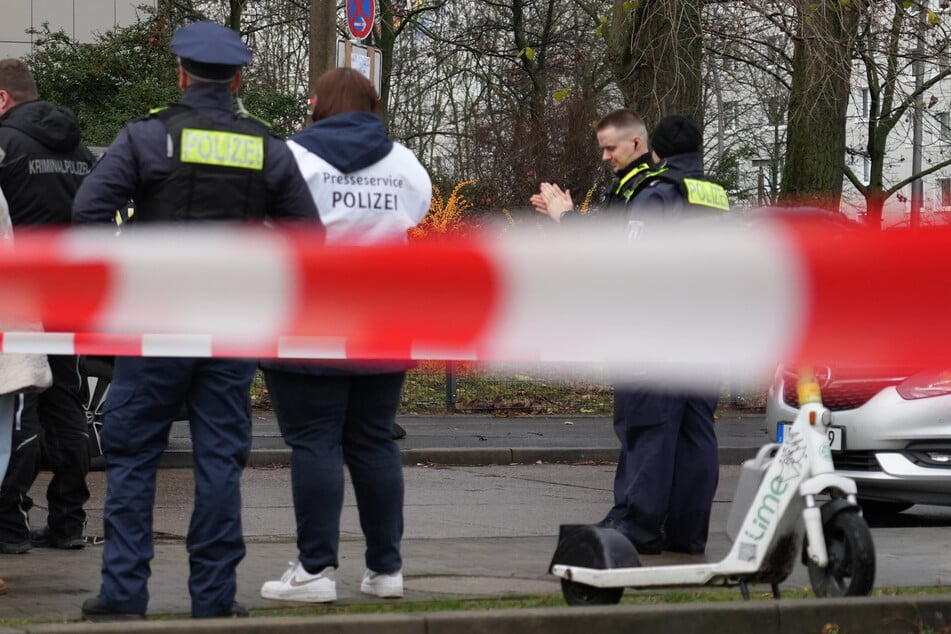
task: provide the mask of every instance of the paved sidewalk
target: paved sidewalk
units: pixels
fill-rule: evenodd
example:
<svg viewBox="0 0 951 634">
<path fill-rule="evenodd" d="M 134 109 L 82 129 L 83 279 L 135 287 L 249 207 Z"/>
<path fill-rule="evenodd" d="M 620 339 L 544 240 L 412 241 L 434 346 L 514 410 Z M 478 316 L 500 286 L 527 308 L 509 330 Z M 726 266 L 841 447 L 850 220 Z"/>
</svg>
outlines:
<svg viewBox="0 0 951 634">
<path fill-rule="evenodd" d="M 610 505 L 614 465 L 617 449 L 609 421 L 604 419 L 449 417 L 400 419 L 409 435 L 403 440 L 406 488 L 404 558 L 407 602 L 440 598 L 488 598 L 534 594 L 561 594 L 558 581 L 546 573 L 561 523 L 587 523 L 599 519 Z M 854 623 L 850 631 L 872 631 L 858 615 L 917 614 L 925 624 L 951 623 L 951 598 L 886 601 L 861 598 L 844 605 L 813 601 L 804 610 L 803 601 L 759 602 L 743 605 L 617 607 L 592 612 L 574 608 L 497 613 L 477 611 L 448 615 L 415 614 L 203 622 L 150 619 L 143 632 L 353 632 L 373 630 L 419 634 L 546 631 L 552 634 L 577 632 L 583 614 L 592 628 L 609 627 L 611 631 L 819 631 L 824 622 Z M 248 553 L 239 568 L 238 599 L 251 608 L 253 617 L 268 617 L 276 608 L 291 606 L 262 599 L 258 593 L 262 581 L 277 578 L 296 556 L 294 519 L 286 457 L 274 420 L 259 415 L 255 423 L 255 465 L 245 471 L 243 482 L 243 519 Z M 128 624 L 113 629 L 77 624 L 81 602 L 98 591 L 101 547 L 92 544 L 82 551 L 33 550 L 30 554 L 0 556 L 0 574 L 10 589 L 0 600 L 0 619 L 10 627 L 0 632 L 129 631 Z M 951 509 L 915 506 L 902 521 L 872 528 L 878 563 L 877 586 L 927 585 L 946 586 L 951 576 L 951 561 L 947 556 Z M 190 603 L 187 591 L 188 558 L 184 543 L 191 511 L 193 483 L 191 469 L 160 469 L 155 517 L 156 547 L 152 564 L 150 615 L 188 615 Z M 381 601 L 359 593 L 364 547 L 353 496 L 348 484 L 342 517 L 338 603 Z M 726 457 L 752 452 L 767 439 L 759 416 L 725 416 L 718 421 L 718 434 Z M 723 531 L 740 467 L 723 460 L 707 556 L 712 562 L 722 557 L 731 546 Z M 103 472 L 89 475 L 92 498 L 88 504 L 90 536 L 102 536 Z M 166 463 L 185 462 L 188 452 L 185 429 L 177 426 Z M 50 474 L 42 473 L 32 493 L 38 505 L 30 515 L 35 526 L 45 522 L 44 491 Z M 805 567 L 797 566 L 782 587 L 787 592 L 809 585 Z M 643 558 L 645 566 L 681 563 L 692 559 L 668 554 Z M 493 458 L 491 466 L 474 466 L 476 451 Z M 820 622 L 817 628 L 793 615 L 802 612 Z M 564 461 L 549 462 L 556 448 Z M 35 625 L 43 621 L 66 625 Z"/>
<path fill-rule="evenodd" d="M 500 418 L 489 416 L 446 415 L 401 417 L 397 420 L 407 431 L 407 436 L 399 441 L 406 465 L 425 463 L 472 465 L 547 462 L 617 461 L 619 446 L 610 417 L 541 416 Z M 754 455 L 757 449 L 769 440 L 762 414 L 730 411 L 718 413 L 717 430 L 722 464 L 737 464 Z M 283 440 L 273 413 L 266 410 L 255 410 L 253 424 L 254 441 L 251 465 L 288 464 L 289 450 Z M 173 426 L 169 448 L 163 459 L 163 465 L 169 467 L 191 467 L 191 444 L 187 423 L 181 421 Z"/>
</svg>

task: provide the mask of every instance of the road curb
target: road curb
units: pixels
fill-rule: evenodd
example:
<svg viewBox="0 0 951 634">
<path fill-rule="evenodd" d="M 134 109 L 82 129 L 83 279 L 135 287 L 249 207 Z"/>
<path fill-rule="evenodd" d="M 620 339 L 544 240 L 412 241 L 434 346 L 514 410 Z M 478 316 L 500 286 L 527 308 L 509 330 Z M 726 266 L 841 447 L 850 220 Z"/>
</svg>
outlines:
<svg viewBox="0 0 951 634">
<path fill-rule="evenodd" d="M 658 605 L 519 609 L 487 611 L 428 612 L 306 617 L 260 617 L 245 619 L 179 620 L 152 620 L 136 625 L 135 630 L 152 634 L 213 633 L 227 634 L 308 633 L 361 634 L 370 630 L 398 634 L 511 634 L 543 631 L 549 634 L 576 634 L 580 631 L 599 632 L 643 631 L 648 632 L 703 632 L 707 634 L 732 634 L 736 632 L 769 632 L 773 634 L 801 634 L 805 632 L 875 632 L 879 634 L 893 634 L 944 630 L 951 622 L 951 596 L 917 596 L 913 597 L 862 597 L 839 599 L 810 599 Z M 0 631 L 27 634 L 84 634 L 128 631 L 129 624 L 60 623 L 18 626 Z"/>
<path fill-rule="evenodd" d="M 452 448 L 406 449 L 401 451 L 402 463 L 405 467 L 423 464 L 438 464 L 456 466 L 476 466 L 542 463 L 567 463 L 616 462 L 618 457 L 617 447 L 593 448 L 521 447 L 517 448 Z M 261 449 L 250 452 L 248 467 L 290 466 L 290 449 Z M 193 468 L 193 459 L 191 451 L 167 451 L 162 454 L 159 464 L 160 468 Z M 739 465 L 745 460 L 755 456 L 757 448 L 728 448 L 720 447 L 720 465 Z"/>
</svg>

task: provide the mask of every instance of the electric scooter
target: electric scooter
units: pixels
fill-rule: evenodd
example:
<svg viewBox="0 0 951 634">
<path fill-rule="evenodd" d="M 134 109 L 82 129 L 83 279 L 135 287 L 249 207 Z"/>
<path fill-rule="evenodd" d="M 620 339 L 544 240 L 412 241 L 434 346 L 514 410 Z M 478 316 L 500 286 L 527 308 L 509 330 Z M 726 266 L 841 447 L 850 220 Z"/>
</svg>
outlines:
<svg viewBox="0 0 951 634">
<path fill-rule="evenodd" d="M 816 597 L 867 595 L 874 586 L 875 554 L 870 530 L 856 501 L 855 481 L 834 473 L 827 428 L 832 425 L 832 413 L 822 405 L 819 387 L 810 369 L 802 369 L 798 386 L 800 411 L 781 444 L 770 443 L 762 447 L 754 458 L 744 462 L 726 527 L 733 547 L 720 562 L 642 567 L 635 548 L 626 537 L 614 529 L 585 525 L 563 525 L 549 571 L 561 579 L 563 596 L 569 605 L 618 604 L 626 587 L 637 588 L 699 586 L 739 586 L 744 599 L 749 599 L 749 584 L 770 584 L 774 598 L 780 598 L 779 584 L 789 576 L 800 552 Z"/>
</svg>

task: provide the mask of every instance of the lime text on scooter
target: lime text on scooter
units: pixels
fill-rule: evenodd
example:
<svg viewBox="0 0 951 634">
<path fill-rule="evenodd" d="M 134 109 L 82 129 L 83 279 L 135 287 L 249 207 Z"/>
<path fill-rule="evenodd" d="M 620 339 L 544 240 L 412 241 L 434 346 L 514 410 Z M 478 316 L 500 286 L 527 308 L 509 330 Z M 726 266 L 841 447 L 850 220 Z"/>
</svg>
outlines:
<svg viewBox="0 0 951 634">
<path fill-rule="evenodd" d="M 764 495 L 760 504 L 752 521 L 752 527 L 744 530 L 744 535 L 749 538 L 755 541 L 759 541 L 763 538 L 770 526 L 779 507 L 780 502 L 780 498 L 787 490 L 789 485 L 782 477 L 778 475 L 771 480 L 768 492 Z M 750 531 L 758 528 L 761 531 L 757 534 Z"/>
</svg>

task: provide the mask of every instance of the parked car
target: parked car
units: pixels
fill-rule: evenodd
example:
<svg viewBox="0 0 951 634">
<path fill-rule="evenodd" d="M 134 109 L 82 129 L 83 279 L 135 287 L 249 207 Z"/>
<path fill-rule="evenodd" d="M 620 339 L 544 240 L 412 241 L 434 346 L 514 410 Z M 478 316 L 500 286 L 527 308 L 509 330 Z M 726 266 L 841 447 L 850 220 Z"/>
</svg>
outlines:
<svg viewBox="0 0 951 634">
<path fill-rule="evenodd" d="M 891 369 L 815 366 L 814 370 L 820 387 L 823 404 L 832 411 L 832 426 L 829 431 L 833 460 L 836 471 L 853 479 L 857 483 L 859 500 L 866 514 L 898 513 L 916 504 L 951 505 L 951 370 L 925 371 L 908 368 Z M 774 439 L 781 442 L 784 425 L 794 420 L 798 412 L 797 373 L 795 369 L 781 366 L 777 371 L 768 393 L 766 410 L 767 428 Z"/>
</svg>

